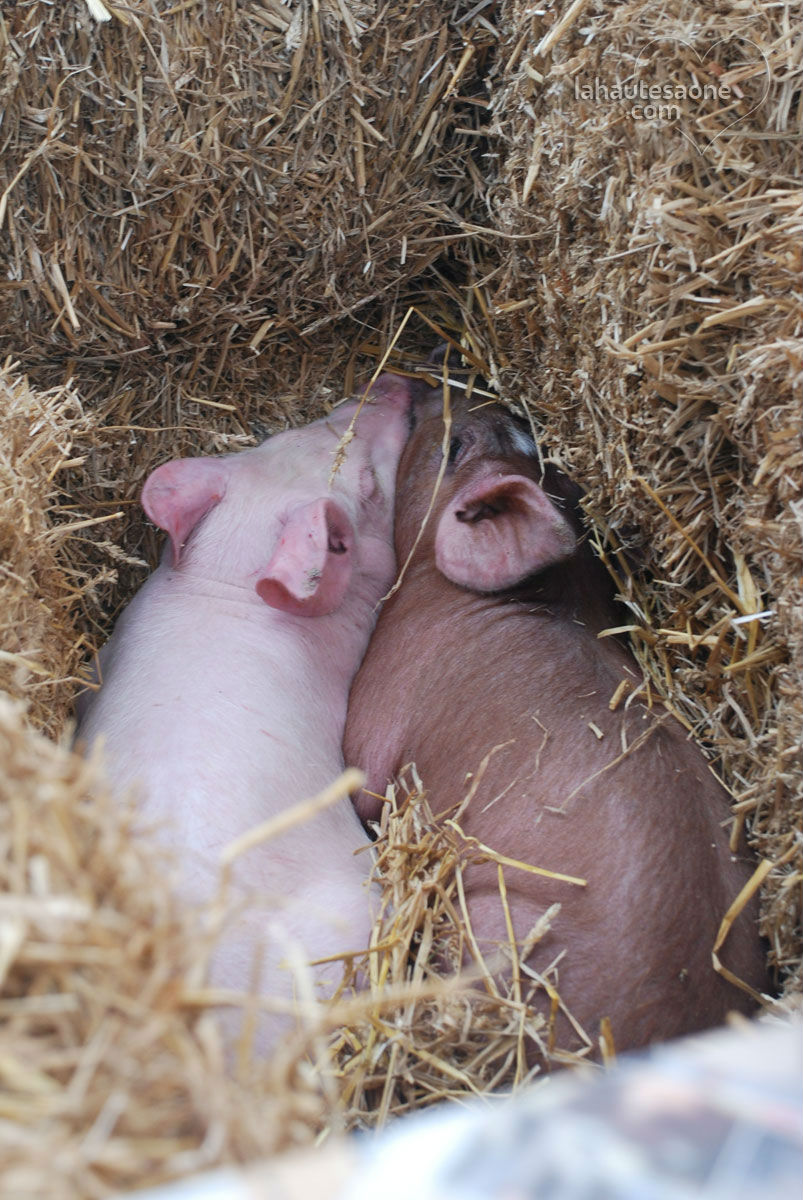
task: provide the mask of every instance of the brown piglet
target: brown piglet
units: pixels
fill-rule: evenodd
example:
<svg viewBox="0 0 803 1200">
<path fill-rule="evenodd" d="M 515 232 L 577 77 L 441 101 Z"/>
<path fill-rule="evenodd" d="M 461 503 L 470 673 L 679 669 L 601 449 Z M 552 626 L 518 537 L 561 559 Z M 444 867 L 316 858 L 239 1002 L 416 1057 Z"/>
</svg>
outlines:
<svg viewBox="0 0 803 1200">
<path fill-rule="evenodd" d="M 621 622 L 608 574 L 588 544 L 578 512 L 579 489 L 552 465 L 543 466 L 528 427 L 501 405 L 472 403 L 454 399 L 448 457 L 433 508 L 398 589 L 386 602 L 350 695 L 345 741 L 345 760 L 367 772 L 366 789 L 354 801 L 363 820 L 377 818 L 386 786 L 408 763 L 415 763 L 435 813 L 458 813 L 461 830 L 504 856 L 585 881 L 583 886 L 506 867 L 507 901 L 519 945 L 555 902 L 561 909 L 526 961 L 536 973 L 548 971 L 564 1005 L 595 1044 L 606 1017 L 618 1051 L 717 1025 L 730 1010 L 753 1012 L 757 1001 L 713 969 L 712 952 L 722 918 L 754 870 L 745 848 L 729 849 L 729 797 L 681 723 L 659 702 L 647 703 L 637 662 L 618 638 L 597 634 Z M 413 409 L 414 428 L 399 464 L 395 512 L 396 559 L 405 564 L 423 523 L 444 457 L 443 395 L 422 385 Z M 469 920 L 484 956 L 509 943 L 495 862 L 471 862 L 464 874 Z M 720 955 L 726 968 L 759 994 L 769 987 L 754 901 L 735 920 Z M 562 1012 L 554 1031 L 562 1048 L 577 1049 L 583 1042 Z"/>
</svg>

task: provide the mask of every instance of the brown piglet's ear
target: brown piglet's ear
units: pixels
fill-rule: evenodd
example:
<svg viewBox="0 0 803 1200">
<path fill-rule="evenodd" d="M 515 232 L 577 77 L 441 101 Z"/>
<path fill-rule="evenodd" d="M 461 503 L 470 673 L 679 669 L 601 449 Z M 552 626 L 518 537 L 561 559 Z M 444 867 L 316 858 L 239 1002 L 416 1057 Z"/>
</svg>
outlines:
<svg viewBox="0 0 803 1200">
<path fill-rule="evenodd" d="M 525 476 L 493 474 L 467 484 L 450 502 L 439 519 L 435 541 L 435 555 L 438 568 L 452 582 L 475 591 L 492 593 L 514 586 L 528 576 L 571 556 L 576 548 L 576 537 L 571 524 L 534 481 Z"/>
<path fill-rule="evenodd" d="M 353 562 L 354 531 L 349 517 L 339 504 L 330 498 L 322 498 L 296 509 L 288 516 L 271 559 L 256 583 L 256 590 L 265 603 L 274 608 L 298 616 L 322 616 L 333 612 L 342 602 L 352 576 Z"/>
<path fill-rule="evenodd" d="M 218 460 L 207 458 L 186 458 L 167 462 L 156 469 L 147 479 L 142 492 L 141 503 L 150 520 L 170 535 L 173 566 L 178 566 L 184 544 L 195 526 L 224 496 L 226 488 L 226 471 Z"/>
</svg>

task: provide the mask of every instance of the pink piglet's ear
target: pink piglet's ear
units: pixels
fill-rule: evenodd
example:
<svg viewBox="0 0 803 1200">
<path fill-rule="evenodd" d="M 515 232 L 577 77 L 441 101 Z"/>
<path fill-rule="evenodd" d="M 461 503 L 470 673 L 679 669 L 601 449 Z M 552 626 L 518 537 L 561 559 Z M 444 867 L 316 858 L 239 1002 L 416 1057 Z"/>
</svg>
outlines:
<svg viewBox="0 0 803 1200">
<path fill-rule="evenodd" d="M 287 519 L 272 557 L 256 584 L 257 593 L 269 606 L 294 615 L 314 617 L 328 614 L 335 610 L 343 600 L 352 576 L 354 533 L 350 519 L 341 506 L 329 498 L 323 498 L 295 509 Z"/>
<path fill-rule="evenodd" d="M 576 536 L 568 520 L 532 479 L 517 475 L 492 475 L 470 482 L 456 495 L 441 515 L 436 532 L 435 555 L 438 568 L 452 582 L 479 592 L 496 592 L 515 585 L 528 576 L 573 555 L 576 547 Z"/>
<path fill-rule="evenodd" d="M 195 526 L 224 496 L 226 488 L 226 473 L 219 461 L 209 458 L 186 458 L 167 462 L 156 469 L 147 479 L 142 492 L 141 503 L 149 519 L 170 535 L 174 568 L 178 565 L 184 544 Z"/>
</svg>

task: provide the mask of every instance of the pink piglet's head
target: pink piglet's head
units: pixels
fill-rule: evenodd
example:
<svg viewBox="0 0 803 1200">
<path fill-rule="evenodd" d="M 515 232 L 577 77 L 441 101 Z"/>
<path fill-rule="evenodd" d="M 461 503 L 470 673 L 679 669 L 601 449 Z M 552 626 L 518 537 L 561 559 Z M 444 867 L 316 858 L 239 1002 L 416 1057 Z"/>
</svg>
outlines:
<svg viewBox="0 0 803 1200">
<path fill-rule="evenodd" d="M 394 567 L 392 544 L 393 492 L 398 460 L 408 433 L 409 396 L 403 383 L 381 377 L 374 388 L 375 398 L 358 411 L 355 402 L 306 427 L 277 434 L 255 449 L 217 458 L 186 458 L 165 463 L 153 472 L 143 487 L 142 504 L 149 518 L 169 534 L 173 570 L 252 589 L 268 606 L 296 616 L 320 617 L 338 609 L 352 588 L 377 592 L 374 603 L 391 583 Z M 335 466 L 335 451 L 352 422 L 353 432 Z"/>
</svg>

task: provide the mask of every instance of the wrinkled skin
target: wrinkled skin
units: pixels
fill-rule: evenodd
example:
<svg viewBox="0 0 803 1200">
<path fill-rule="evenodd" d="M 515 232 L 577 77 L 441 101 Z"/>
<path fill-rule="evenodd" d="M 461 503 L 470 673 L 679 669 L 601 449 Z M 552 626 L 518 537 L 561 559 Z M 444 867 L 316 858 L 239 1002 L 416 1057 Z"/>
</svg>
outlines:
<svg viewBox="0 0 803 1200">
<path fill-rule="evenodd" d="M 610 1018 L 617 1049 L 632 1048 L 720 1023 L 730 1009 L 752 1011 L 756 1003 L 713 971 L 711 954 L 720 921 L 753 869 L 743 846 L 736 855 L 728 848 L 729 799 L 682 726 L 659 702 L 650 710 L 641 698 L 608 706 L 623 681 L 636 690 L 642 675 L 628 650 L 615 637 L 597 638 L 599 631 L 621 624 L 607 574 L 583 538 L 575 486 L 552 466 L 543 473 L 527 428 L 498 404 L 475 409 L 454 398 L 449 460 L 431 517 L 399 590 L 386 603 L 351 691 L 345 741 L 346 762 L 364 768 L 369 779 L 356 804 L 364 820 L 377 817 L 387 782 L 414 761 L 435 812 L 454 811 L 474 784 L 477 790 L 458 820 L 464 832 L 506 856 L 586 880 L 585 888 L 507 868 L 505 878 L 516 937 L 520 944 L 551 903 L 562 905 L 553 927 L 527 961 L 542 972 L 565 950 L 557 969 L 558 993 L 594 1041 L 604 1017 Z M 414 406 L 415 427 L 400 461 L 396 502 L 396 553 L 404 563 L 424 518 L 442 459 L 443 426 L 441 393 L 426 392 Z M 494 863 L 470 866 L 464 873 L 470 921 L 484 955 L 508 941 Z M 758 991 L 768 987 L 754 903 L 737 920 L 722 951 L 723 963 Z M 580 1045 L 569 1023 L 558 1018 L 558 1046 Z"/>
<path fill-rule="evenodd" d="M 208 901 L 216 888 L 220 852 L 237 836 L 334 782 L 344 766 L 341 747 L 348 691 L 375 620 L 375 607 L 393 579 L 392 500 L 398 458 L 408 432 L 409 394 L 399 381 L 382 376 L 357 419 L 356 434 L 330 487 L 333 453 L 356 409 L 356 401 L 308 427 L 276 435 L 256 449 L 218 458 L 177 460 L 160 466 L 145 483 L 142 501 L 148 515 L 171 535 L 161 563 L 125 610 L 100 657 L 101 688 L 83 702 L 76 740 L 88 746 L 102 737 L 110 777 L 119 788 L 137 787 L 144 825 L 155 823 L 180 860 L 184 896 Z M 347 797 L 333 807 L 237 860 L 233 878 L 239 893 L 267 899 L 278 932 L 263 964 L 263 991 L 289 997 L 294 982 L 278 965 L 290 943 L 302 961 L 367 948 L 372 920 L 368 876 L 367 838 Z M 254 948 L 265 935 L 265 909 L 233 926 L 213 963 L 212 980 L 218 986 L 243 990 L 250 986 Z M 315 968 L 319 991 L 330 992 L 342 975 L 342 963 Z M 260 1041 L 266 1047 L 280 1025 L 268 1022 Z"/>
</svg>

